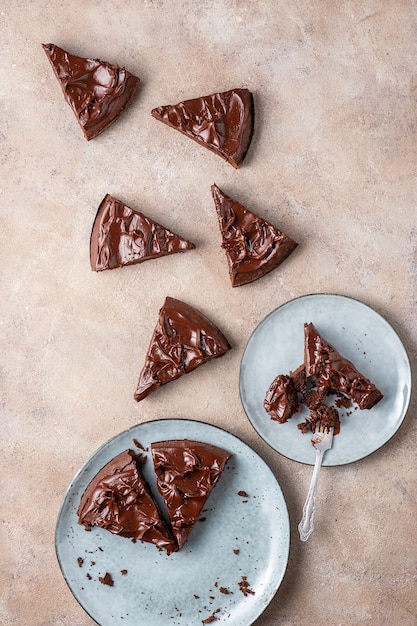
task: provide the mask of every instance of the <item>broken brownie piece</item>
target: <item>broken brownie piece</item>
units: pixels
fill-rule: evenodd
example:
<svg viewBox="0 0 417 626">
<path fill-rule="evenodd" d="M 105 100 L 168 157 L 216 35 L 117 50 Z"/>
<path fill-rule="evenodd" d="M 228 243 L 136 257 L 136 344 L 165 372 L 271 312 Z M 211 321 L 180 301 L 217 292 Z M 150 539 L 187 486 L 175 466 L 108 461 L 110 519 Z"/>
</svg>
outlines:
<svg viewBox="0 0 417 626">
<path fill-rule="evenodd" d="M 278 375 L 271 384 L 265 397 L 264 402 L 264 407 L 272 419 L 281 423 L 286 422 L 293 414 L 299 410 L 299 403 L 297 393 L 291 376 L 285 375 Z"/>
</svg>

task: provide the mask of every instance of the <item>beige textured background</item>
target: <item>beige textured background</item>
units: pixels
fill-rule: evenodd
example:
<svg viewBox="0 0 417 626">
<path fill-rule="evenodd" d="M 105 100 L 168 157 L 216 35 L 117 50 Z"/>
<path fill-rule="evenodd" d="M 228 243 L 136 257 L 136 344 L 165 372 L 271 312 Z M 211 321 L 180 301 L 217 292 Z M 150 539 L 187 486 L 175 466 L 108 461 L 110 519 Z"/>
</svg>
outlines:
<svg viewBox="0 0 417 626">
<path fill-rule="evenodd" d="M 285 494 L 291 521 L 291 548 L 287 572 L 279 591 L 256 626 L 384 626 L 417 625 L 417 442 L 415 397 L 399 432 L 380 450 L 358 463 L 322 471 L 316 532 L 307 544 L 300 543 L 296 529 L 312 469 L 279 456 L 260 439 L 243 413 L 238 394 L 238 372 L 242 353 L 252 329 L 274 308 L 296 296 L 324 291 L 353 296 L 373 307 L 388 320 L 403 339 L 415 372 L 417 349 L 416 294 L 416 232 L 417 8 L 414 0 L 319 1 L 157 0 L 48 1 L 6 0 L 0 4 L 0 108 L 1 210 L 0 214 L 1 520 L 0 623 L 5 625 L 90 626 L 93 622 L 75 602 L 61 574 L 54 555 L 55 522 L 66 488 L 78 468 L 106 440 L 136 423 L 163 417 L 186 417 L 224 426 L 253 447 L 270 464 Z M 132 394 L 159 308 L 167 294 L 183 299 L 208 314 L 231 340 L 232 352 L 136 404 Z M 94 141 L 87 143 L 60 91 L 40 43 L 53 42 L 77 54 L 123 64 L 143 80 L 136 99 L 119 122 Z M 215 156 L 151 118 L 150 110 L 156 106 L 236 86 L 246 86 L 254 92 L 257 129 L 245 164 L 238 172 Z M 196 251 L 97 275 L 89 269 L 89 234 L 97 207 L 105 193 L 111 193 L 197 243 Z M 282 267 L 253 285 L 231 289 L 209 189 L 213 182 L 299 240 L 300 246 Z"/>
</svg>

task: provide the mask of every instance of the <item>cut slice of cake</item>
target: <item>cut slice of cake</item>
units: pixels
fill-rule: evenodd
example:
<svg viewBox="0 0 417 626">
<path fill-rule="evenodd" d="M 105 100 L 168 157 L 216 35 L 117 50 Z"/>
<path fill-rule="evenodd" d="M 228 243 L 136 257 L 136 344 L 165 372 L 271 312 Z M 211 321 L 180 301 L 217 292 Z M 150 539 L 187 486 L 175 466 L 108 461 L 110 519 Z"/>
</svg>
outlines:
<svg viewBox="0 0 417 626">
<path fill-rule="evenodd" d="M 159 312 L 159 318 L 154 330 L 134 396 L 137 401 L 141 400 L 157 388 L 178 378 L 192 371 L 209 360 L 223 356 L 230 348 L 228 341 L 217 327 L 204 315 L 188 304 L 171 297 L 167 297 Z"/>
<path fill-rule="evenodd" d="M 236 201 L 225 194 L 217 185 L 213 185 L 211 189 L 217 213 L 219 225 L 222 237 L 222 246 L 225 250 L 227 258 L 230 278 L 233 288 L 252 282 L 265 275 L 280 265 L 298 245 L 292 238 Z"/>
<path fill-rule="evenodd" d="M 126 450 L 114 458 L 99 471 L 86 488 L 77 511 L 78 522 L 88 530 L 94 527 L 102 528 L 114 534 L 151 543 L 170 554 L 178 549 L 177 545 L 171 534 L 164 523 L 159 509 L 151 494 L 147 483 L 141 473 L 142 457 L 131 450 Z"/>
<path fill-rule="evenodd" d="M 344 357 L 330 344 L 323 338 L 312 323 L 304 323 L 304 361 L 293 373 L 276 375 L 265 395 L 263 405 L 272 420 L 284 423 L 304 406 L 309 410 L 309 414 L 304 421 L 296 425 L 304 433 L 314 429 L 317 423 L 326 428 L 334 427 L 334 436 L 340 432 L 340 419 L 337 407 L 349 407 L 352 400 L 361 409 L 370 409 L 384 397 L 376 386 L 357 370 L 353 363 Z M 330 404 L 328 396 L 336 395 L 334 406 Z"/>
<path fill-rule="evenodd" d="M 94 221 L 90 241 L 90 258 L 91 266 L 94 271 L 101 271 L 139 263 L 179 252 L 194 249 L 195 245 L 177 235 L 138 211 L 132 209 L 119 200 L 107 194 L 101 203 Z"/>
<path fill-rule="evenodd" d="M 314 376 L 316 380 L 316 386 L 319 388 L 323 387 L 334 393 L 340 392 L 347 395 L 353 401 L 358 404 L 360 409 L 369 409 L 382 399 L 383 395 L 375 385 L 356 369 L 353 363 L 344 357 L 330 344 L 322 337 L 312 323 L 305 323 L 304 328 L 304 364 L 307 377 Z"/>
<path fill-rule="evenodd" d="M 183 546 L 196 522 L 212 491 L 218 482 L 226 465 L 232 454 L 211 444 L 187 440 L 174 440 L 152 443 L 151 448 L 157 480 L 157 487 L 164 500 L 170 521 L 173 534 L 178 544 L 179 550 Z"/>
<path fill-rule="evenodd" d="M 155 108 L 151 112 L 153 117 L 180 132 L 210 150 L 230 163 L 233 167 L 238 168 L 242 163 L 247 153 L 253 133 L 254 115 L 253 96 L 248 89 L 237 88 L 227 91 L 187 100 L 174 105 L 167 105 Z"/>
<path fill-rule="evenodd" d="M 134 95 L 139 85 L 140 80 L 124 68 L 97 59 L 85 58 L 74 55 L 53 44 L 42 44 L 61 87 L 64 96 L 67 102 L 71 107 L 83 132 L 85 139 L 89 140 L 95 137 L 108 128 L 122 113 Z"/>
</svg>

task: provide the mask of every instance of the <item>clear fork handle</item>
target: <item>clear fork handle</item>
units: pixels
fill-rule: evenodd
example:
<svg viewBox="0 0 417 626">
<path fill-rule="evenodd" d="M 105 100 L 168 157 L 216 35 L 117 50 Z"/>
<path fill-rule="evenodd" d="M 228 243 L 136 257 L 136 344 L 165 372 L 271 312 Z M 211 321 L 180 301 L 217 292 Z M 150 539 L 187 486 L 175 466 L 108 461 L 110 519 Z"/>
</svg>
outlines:
<svg viewBox="0 0 417 626">
<path fill-rule="evenodd" d="M 312 477 L 307 497 L 304 505 L 302 518 L 298 526 L 301 541 L 307 541 L 314 529 L 314 516 L 316 508 L 316 495 L 319 477 L 324 451 L 318 450 L 317 448 L 315 463 Z"/>
</svg>

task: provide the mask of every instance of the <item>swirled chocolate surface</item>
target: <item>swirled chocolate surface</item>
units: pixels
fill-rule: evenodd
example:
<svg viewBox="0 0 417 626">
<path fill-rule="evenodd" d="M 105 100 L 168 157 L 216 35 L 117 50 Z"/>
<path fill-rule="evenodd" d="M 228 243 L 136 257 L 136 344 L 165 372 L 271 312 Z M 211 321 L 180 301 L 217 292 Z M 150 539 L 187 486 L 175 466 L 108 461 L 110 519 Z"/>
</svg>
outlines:
<svg viewBox="0 0 417 626">
<path fill-rule="evenodd" d="M 382 399 L 383 395 L 372 382 L 359 372 L 352 362 L 340 355 L 338 351 L 322 337 L 312 323 L 305 323 L 304 328 L 305 337 L 304 348 L 304 360 L 306 371 L 306 377 L 315 376 L 317 383 L 317 387 L 325 387 L 336 392 L 344 393 L 357 403 L 360 409 L 369 409 Z"/>
<path fill-rule="evenodd" d="M 147 485 L 140 473 L 140 458 L 131 451 L 127 450 L 116 457 L 102 468 L 89 484 L 82 497 L 77 513 L 79 517 L 79 523 L 89 530 L 93 527 L 99 527 L 115 534 L 151 543 L 164 550 L 169 554 L 177 550 L 177 546 L 163 522 L 159 510 L 150 493 Z"/>
<path fill-rule="evenodd" d="M 228 341 L 221 332 L 208 318 L 191 306 L 174 298 L 167 297 L 159 313 L 159 318 L 154 330 L 134 396 L 137 401 L 141 400 L 157 388 L 178 378 L 192 371 L 209 360 L 223 356 L 230 348 Z"/>
<path fill-rule="evenodd" d="M 273 420 L 283 423 L 287 421 L 298 410 L 299 406 L 297 392 L 294 386 L 293 379 L 288 375 L 279 374 L 271 384 L 264 399 L 264 408 Z"/>
<path fill-rule="evenodd" d="M 163 498 L 167 509 L 173 533 L 180 548 L 184 545 L 206 502 L 211 492 L 219 480 L 226 464 L 232 455 L 228 452 L 220 448 L 206 443 L 186 440 L 154 442 L 151 448 L 157 480 L 157 487 Z"/>
<path fill-rule="evenodd" d="M 122 202 L 107 194 L 100 205 L 93 225 L 90 242 L 90 256 L 91 266 L 94 271 L 100 271 L 138 263 L 183 251 L 194 249 L 194 244 L 182 238 L 138 211 L 133 210 Z"/>
<path fill-rule="evenodd" d="M 252 138 L 254 121 L 254 115 L 253 96 L 249 90 L 236 88 L 225 92 L 217 93 L 181 102 L 175 105 L 167 105 L 155 108 L 151 112 L 153 117 L 182 133 L 229 162 L 233 167 L 238 168 L 245 158 Z"/>
<path fill-rule="evenodd" d="M 92 139 L 109 127 L 121 114 L 137 90 L 140 80 L 124 68 L 97 59 L 83 58 L 72 54 L 53 44 L 42 44 L 42 45 L 58 80 L 65 98 L 72 109 L 87 141 Z"/>
<path fill-rule="evenodd" d="M 293 239 L 271 224 L 246 208 L 240 203 L 226 195 L 217 185 L 213 185 L 211 189 L 217 213 L 219 225 L 222 237 L 222 246 L 226 253 L 230 278 L 233 287 L 244 285 L 260 278 L 274 269 L 284 261 L 298 245 Z"/>
</svg>

